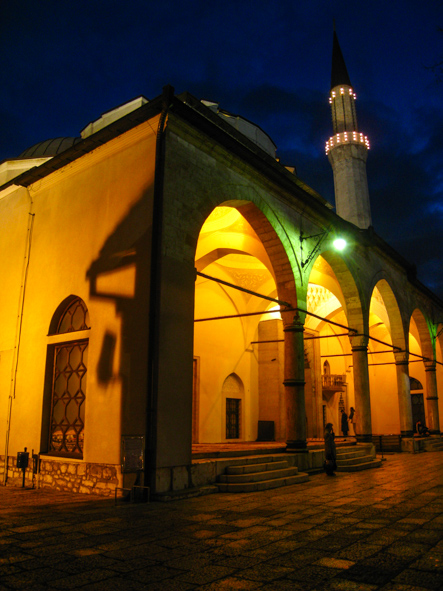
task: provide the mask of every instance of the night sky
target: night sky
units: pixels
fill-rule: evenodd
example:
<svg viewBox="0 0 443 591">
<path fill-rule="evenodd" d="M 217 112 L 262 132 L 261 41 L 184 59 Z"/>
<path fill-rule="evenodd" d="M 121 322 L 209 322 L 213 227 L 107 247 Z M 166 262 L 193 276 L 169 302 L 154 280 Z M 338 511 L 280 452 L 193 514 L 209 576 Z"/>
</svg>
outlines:
<svg viewBox="0 0 443 591">
<path fill-rule="evenodd" d="M 333 204 L 333 174 L 323 148 L 332 131 L 329 106 L 333 19 L 354 90 L 360 130 L 368 136 L 371 145 L 367 168 L 373 223 L 376 232 L 418 268 L 418 278 L 443 299 L 443 77 L 431 67 L 443 60 L 443 1 L 439 0 L 334 0 L 278 0 L 227 0 L 223 2 L 170 0 L 43 0 L 3 0 L 0 9 L 1 82 L 0 95 L 0 160 L 16 156 L 39 141 L 62 136 L 79 136 L 81 130 L 104 112 L 140 95 L 153 99 L 170 83 L 178 93 L 188 91 L 198 98 L 219 102 L 222 109 L 241 115 L 261 126 L 276 143 L 281 162 L 296 167 L 299 177 Z"/>
</svg>

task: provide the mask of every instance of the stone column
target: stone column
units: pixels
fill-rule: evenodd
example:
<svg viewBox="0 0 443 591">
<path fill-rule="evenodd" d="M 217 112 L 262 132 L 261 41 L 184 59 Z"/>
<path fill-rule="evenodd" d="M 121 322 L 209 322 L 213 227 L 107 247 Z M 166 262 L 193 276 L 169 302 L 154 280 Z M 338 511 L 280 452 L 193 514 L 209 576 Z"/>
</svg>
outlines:
<svg viewBox="0 0 443 591">
<path fill-rule="evenodd" d="M 412 406 L 410 391 L 410 383 L 408 369 L 408 361 L 409 355 L 407 351 L 394 352 L 397 375 L 397 383 L 399 407 L 400 423 L 401 436 L 406 438 L 413 437 L 413 429 Z"/>
<path fill-rule="evenodd" d="M 436 373 L 436 364 L 435 360 L 424 362 L 426 375 L 427 407 L 427 426 L 431 433 L 440 434 L 439 420 L 438 397 Z"/>
<path fill-rule="evenodd" d="M 355 401 L 355 406 L 357 422 L 356 427 L 356 435 L 357 441 L 362 442 L 372 441 L 372 432 L 370 394 L 368 364 L 367 348 L 368 346 L 368 337 L 361 335 L 350 337 L 353 360 L 354 385 Z"/>
<path fill-rule="evenodd" d="M 285 360 L 284 373 L 284 380 L 286 407 L 286 425 L 287 451 L 307 451 L 306 432 L 306 425 L 304 363 L 304 342 L 303 335 L 304 329 L 303 324 L 298 314 L 293 319 L 291 323 L 285 324 L 284 329 Z"/>
</svg>

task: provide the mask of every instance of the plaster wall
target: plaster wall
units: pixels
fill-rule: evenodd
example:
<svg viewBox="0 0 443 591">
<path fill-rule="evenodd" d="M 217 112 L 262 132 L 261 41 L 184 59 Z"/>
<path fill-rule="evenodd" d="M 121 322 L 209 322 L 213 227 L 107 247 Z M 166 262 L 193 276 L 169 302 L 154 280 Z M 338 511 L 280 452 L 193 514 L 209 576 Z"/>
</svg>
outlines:
<svg viewBox="0 0 443 591">
<path fill-rule="evenodd" d="M 243 317 L 230 319 L 195 323 L 194 354 L 200 358 L 199 425 L 199 442 L 218 442 L 226 440 L 226 396 L 223 392 L 223 385 L 227 377 L 234 373 L 240 380 L 243 386 L 242 414 L 242 423 L 240 431 L 240 440 L 251 441 L 257 438 L 258 405 L 258 351 L 249 344 L 256 334 L 258 317 Z M 245 302 L 242 294 L 238 292 L 227 296 L 223 288 L 210 280 L 199 284 L 196 290 L 195 318 L 206 318 L 215 316 L 236 315 L 245 308 Z M 223 276 L 219 269 L 218 275 Z"/>
<path fill-rule="evenodd" d="M 400 434 L 400 421 L 398 395 L 396 367 L 392 365 L 379 366 L 375 365 L 369 367 L 372 430 L 373 434 Z M 373 355 L 369 352 L 368 356 L 369 364 L 379 362 L 380 355 Z"/>
<path fill-rule="evenodd" d="M 146 359 L 147 351 L 145 322 L 134 322 L 148 306 L 147 284 L 140 277 L 146 275 L 143 262 L 149 259 L 149 241 L 155 158 L 155 138 L 150 125 L 146 123 L 99 148 L 26 188 L 19 187 L 0 198 L 0 255 L 2 259 L 1 278 L 6 295 L 0 301 L 1 346 L 0 399 L 1 410 L 0 443 L 3 449 L 6 436 L 6 418 L 11 372 L 16 369 L 15 394 L 12 404 L 9 456 L 26 447 L 35 452 L 46 451 L 47 433 L 42 433 L 50 408 L 49 376 L 48 345 L 78 338 L 89 338 L 85 428 L 84 461 L 89 463 L 120 464 L 120 434 L 145 434 Z M 91 330 L 48 338 L 50 322 L 58 306 L 70 295 L 82 297 L 89 311 Z M 19 308 L 28 220 L 34 216 L 20 338 L 18 342 L 15 319 Z M 15 344 L 19 345 L 18 365 L 15 369 L 11 352 Z"/>
<path fill-rule="evenodd" d="M 274 422 L 275 440 L 286 440 L 286 410 L 284 384 L 284 342 L 276 342 L 284 339 L 282 320 L 277 319 L 261 321 L 258 328 L 258 341 L 275 341 L 261 343 L 258 347 L 259 373 L 259 420 Z"/>
</svg>

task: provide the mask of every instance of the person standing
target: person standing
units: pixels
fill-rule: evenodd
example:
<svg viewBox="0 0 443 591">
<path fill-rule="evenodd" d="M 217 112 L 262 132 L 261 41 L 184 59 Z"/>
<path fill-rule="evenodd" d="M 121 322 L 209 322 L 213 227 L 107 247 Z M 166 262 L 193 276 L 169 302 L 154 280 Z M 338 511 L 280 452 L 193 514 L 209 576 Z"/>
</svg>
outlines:
<svg viewBox="0 0 443 591">
<path fill-rule="evenodd" d="M 345 411 L 343 410 L 342 409 L 341 420 L 341 429 L 345 440 L 348 435 L 349 426 L 348 423 L 348 417 Z"/>
<path fill-rule="evenodd" d="M 349 419 L 352 427 L 353 432 L 351 434 L 352 436 L 356 436 L 356 412 L 354 408 L 354 407 L 351 406 L 350 409 Z"/>
<path fill-rule="evenodd" d="M 336 469 L 336 451 L 335 436 L 332 423 L 327 423 L 325 429 L 324 441 L 325 443 L 325 457 L 324 468 L 328 476 L 333 476 Z"/>
</svg>

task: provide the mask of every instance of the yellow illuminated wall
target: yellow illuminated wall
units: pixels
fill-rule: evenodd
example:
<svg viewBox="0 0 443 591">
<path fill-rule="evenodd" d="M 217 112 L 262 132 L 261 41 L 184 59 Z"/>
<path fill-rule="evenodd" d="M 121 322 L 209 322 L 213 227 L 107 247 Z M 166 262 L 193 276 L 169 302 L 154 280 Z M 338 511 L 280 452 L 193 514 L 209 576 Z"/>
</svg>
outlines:
<svg viewBox="0 0 443 591">
<path fill-rule="evenodd" d="M 155 158 L 155 130 L 156 120 L 140 125 L 27 187 L 12 187 L 0 193 L 0 243 L 2 296 L 0 303 L 0 454 L 4 453 L 6 438 L 6 420 L 12 375 L 14 383 L 8 455 L 14 455 L 25 446 L 35 452 L 45 451 L 46 434 L 41 431 L 48 419 L 51 381 L 48 347 L 52 344 L 77 337 L 89 338 L 84 451 L 84 461 L 120 465 L 121 435 L 144 435 L 145 423 L 148 289 L 152 204 Z M 77 334 L 47 336 L 51 320 L 60 303 L 71 294 L 82 298 L 89 310 L 91 329 Z M 22 301 L 20 287 L 25 279 L 22 324 L 18 331 L 16 320 Z M 13 356 L 15 346 L 19 350 L 18 361 Z M 28 224 L 33 219 L 32 237 Z"/>
</svg>

